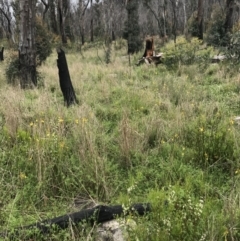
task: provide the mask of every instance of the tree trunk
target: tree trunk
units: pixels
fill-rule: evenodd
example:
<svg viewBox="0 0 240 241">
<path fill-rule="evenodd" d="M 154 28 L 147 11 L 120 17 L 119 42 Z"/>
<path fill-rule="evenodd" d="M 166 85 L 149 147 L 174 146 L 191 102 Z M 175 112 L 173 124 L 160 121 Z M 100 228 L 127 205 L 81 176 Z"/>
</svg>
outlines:
<svg viewBox="0 0 240 241">
<path fill-rule="evenodd" d="M 42 16 L 44 23 L 46 19 L 46 15 L 47 13 L 49 8 L 49 4 L 44 0 L 41 0 L 41 1 L 44 6 L 43 17 Z"/>
<path fill-rule="evenodd" d="M 198 38 L 202 40 L 203 38 L 203 0 L 198 0 L 198 11 L 197 15 L 198 31 Z"/>
<path fill-rule="evenodd" d="M 6 11 L 6 13 L 3 8 L 0 8 L 0 11 L 6 19 L 7 21 L 7 38 L 10 42 L 10 44 L 12 40 L 12 43 L 15 43 L 14 34 L 12 32 L 11 17 L 10 13 L 8 12 L 10 11 Z M 10 7 L 8 6 L 7 6 L 8 8 Z"/>
<path fill-rule="evenodd" d="M 185 0 L 183 0 L 183 7 L 184 21 L 184 34 L 186 38 L 188 33 L 187 19 L 186 8 L 186 4 Z"/>
<path fill-rule="evenodd" d="M 60 49 L 56 52 L 58 52 L 57 67 L 58 65 L 59 73 L 59 77 L 60 87 L 64 97 L 64 101 L 67 107 L 68 107 L 73 104 L 78 103 L 78 101 L 76 97 L 75 92 L 73 88 L 70 76 L 66 59 L 64 51 L 61 49 Z"/>
<path fill-rule="evenodd" d="M 0 61 L 3 61 L 4 59 L 3 53 L 4 51 L 4 47 L 2 47 L 2 50 L 0 52 Z"/>
<path fill-rule="evenodd" d="M 146 39 L 145 51 L 144 52 L 143 57 L 149 57 L 154 55 L 154 42 L 153 37 L 151 38 Z"/>
<path fill-rule="evenodd" d="M 90 26 L 90 40 L 92 43 L 94 39 L 93 36 L 93 9 L 92 0 L 90 2 L 91 15 Z"/>
<path fill-rule="evenodd" d="M 160 17 L 157 13 L 157 11 L 154 10 L 154 7 L 151 7 L 150 2 L 146 0 L 144 2 L 144 4 L 150 11 L 153 15 L 157 22 L 158 26 L 158 28 L 159 36 L 163 36 L 161 35 L 165 36 L 165 20 L 164 15 L 164 10 L 163 13 L 163 17 L 164 25 L 163 23 L 164 27 L 163 25 L 164 30 L 162 31 L 162 25 Z M 160 12 L 159 9 L 160 11 L 160 5 L 158 2 L 158 12 Z M 163 32 L 164 32 L 163 34 L 162 32 Z"/>
<path fill-rule="evenodd" d="M 57 22 L 56 20 L 55 5 L 54 0 L 50 0 L 49 2 L 50 14 L 50 27 L 51 31 L 55 34 L 58 34 Z"/>
<path fill-rule="evenodd" d="M 233 16 L 234 0 L 227 0 L 226 5 L 226 13 L 225 26 L 224 24 L 225 29 L 225 33 L 226 33 L 230 32 L 233 26 L 232 16 Z"/>
<path fill-rule="evenodd" d="M 177 17 L 176 13 L 177 15 L 176 11 L 177 7 L 176 2 L 177 1 L 171 0 L 173 14 L 172 25 L 172 33 L 174 37 L 174 42 L 176 45 L 177 31 Z"/>
<path fill-rule="evenodd" d="M 129 54 L 133 54 L 141 50 L 142 46 L 142 41 L 140 37 L 140 33 L 139 18 L 138 9 L 139 5 L 137 0 L 129 0 L 126 5 L 127 15 L 127 19 L 125 23 L 125 29 L 123 35 L 124 38 L 127 39 L 128 53 Z"/>
<path fill-rule="evenodd" d="M 65 9 L 63 7 L 63 2 L 61 1 L 67 1 L 65 0 L 58 0 L 58 5 L 59 21 L 59 26 L 62 39 L 62 43 L 65 44 L 67 44 L 67 38 L 65 30 L 65 24 L 66 16 L 66 12 L 64 11 Z"/>
<path fill-rule="evenodd" d="M 84 32 L 84 26 L 81 30 L 81 41 L 83 46 L 85 42 L 85 32 L 84 34 L 85 30 Z"/>
<path fill-rule="evenodd" d="M 36 0 L 19 0 L 20 17 L 19 26 L 19 75 L 21 88 L 25 89 L 26 88 L 30 88 L 37 85 L 36 64 L 36 58 L 35 35 L 35 28 L 36 6 Z"/>
</svg>

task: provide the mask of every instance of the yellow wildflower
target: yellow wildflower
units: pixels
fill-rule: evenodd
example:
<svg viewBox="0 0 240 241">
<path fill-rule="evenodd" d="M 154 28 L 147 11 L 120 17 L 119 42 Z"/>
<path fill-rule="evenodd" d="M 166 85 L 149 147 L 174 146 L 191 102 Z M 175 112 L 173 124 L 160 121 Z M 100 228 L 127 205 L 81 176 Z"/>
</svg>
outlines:
<svg viewBox="0 0 240 241">
<path fill-rule="evenodd" d="M 19 175 L 19 177 L 21 180 L 26 179 L 26 175 L 25 174 L 21 172 Z"/>
<path fill-rule="evenodd" d="M 62 118 L 59 118 L 58 122 L 61 123 L 64 121 Z"/>
<path fill-rule="evenodd" d="M 82 120 L 83 123 L 85 123 L 89 120 L 88 119 L 83 117 Z"/>
<path fill-rule="evenodd" d="M 66 143 L 62 142 L 59 144 L 60 148 L 64 148 L 65 144 Z"/>
<path fill-rule="evenodd" d="M 240 173 L 240 169 L 237 169 L 235 172 L 235 174 L 239 174 Z"/>
</svg>

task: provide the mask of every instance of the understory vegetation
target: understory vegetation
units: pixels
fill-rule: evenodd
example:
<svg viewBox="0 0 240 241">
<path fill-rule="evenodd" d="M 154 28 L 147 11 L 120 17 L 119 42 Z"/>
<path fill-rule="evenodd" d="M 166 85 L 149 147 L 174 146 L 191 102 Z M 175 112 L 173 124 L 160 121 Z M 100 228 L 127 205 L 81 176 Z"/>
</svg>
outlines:
<svg viewBox="0 0 240 241">
<path fill-rule="evenodd" d="M 240 240 L 240 126 L 236 119 L 240 113 L 240 82 L 239 65 L 228 60 L 212 65 L 211 60 L 215 50 L 202 44 L 199 40 L 192 39 L 190 43 L 179 36 L 176 47 L 171 41 L 160 49 L 165 54 L 163 64 L 156 66 L 143 65 L 138 67 L 134 65 L 141 54 L 131 55 L 130 67 L 126 44 L 122 39 L 112 43 L 110 55 L 106 64 L 106 50 L 99 45 L 84 44 L 80 53 L 74 45 L 65 50 L 72 82 L 80 105 L 65 108 L 59 84 L 58 71 L 56 63 L 57 53 L 53 52 L 39 68 L 39 74 L 43 83 L 39 88 L 24 91 L 15 83 L 9 86 L 5 73 L 11 56 L 15 54 L 6 48 L 5 59 L 0 68 L 0 195 L 0 221 L 1 231 L 8 230 L 78 210 L 75 204 L 77 199 L 89 199 L 96 203 L 109 205 L 122 204 L 127 208 L 133 203 L 148 202 L 152 204 L 152 211 L 144 217 L 133 216 L 122 218 L 123 222 L 133 221 L 136 225 L 128 229 L 128 240 L 200 241 Z M 97 225 L 92 228 L 85 224 L 60 231 L 54 231 L 46 236 L 33 238 L 32 240 L 95 240 L 95 232 Z M 23 233 L 19 240 L 27 240 L 28 233 Z"/>
</svg>

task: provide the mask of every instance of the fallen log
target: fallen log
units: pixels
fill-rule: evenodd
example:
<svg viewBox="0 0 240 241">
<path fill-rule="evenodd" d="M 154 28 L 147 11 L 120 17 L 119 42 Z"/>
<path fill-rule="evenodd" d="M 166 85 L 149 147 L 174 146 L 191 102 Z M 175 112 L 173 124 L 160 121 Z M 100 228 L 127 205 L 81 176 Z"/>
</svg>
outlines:
<svg viewBox="0 0 240 241">
<path fill-rule="evenodd" d="M 211 60 L 212 63 L 218 63 L 224 60 L 225 58 L 226 60 L 226 56 L 224 55 L 215 55 Z"/>
<path fill-rule="evenodd" d="M 0 237 L 4 237 L 5 238 L 10 237 L 10 238 L 19 236 L 20 231 L 22 234 L 22 231 L 36 230 L 43 234 L 49 233 L 53 227 L 58 227 L 56 228 L 64 229 L 68 228 L 70 224 L 75 225 L 82 222 L 86 222 L 92 225 L 95 223 L 101 223 L 112 220 L 123 215 L 136 214 L 141 216 L 145 214 L 151 210 L 150 203 L 142 204 L 144 203 L 137 203 L 139 204 L 134 204 L 125 212 L 124 208 L 120 205 L 110 206 L 99 205 L 91 209 L 82 210 L 74 213 L 68 214 L 51 219 L 41 221 L 30 225 L 17 228 L 12 231 L 7 231 L 0 233 Z"/>
</svg>

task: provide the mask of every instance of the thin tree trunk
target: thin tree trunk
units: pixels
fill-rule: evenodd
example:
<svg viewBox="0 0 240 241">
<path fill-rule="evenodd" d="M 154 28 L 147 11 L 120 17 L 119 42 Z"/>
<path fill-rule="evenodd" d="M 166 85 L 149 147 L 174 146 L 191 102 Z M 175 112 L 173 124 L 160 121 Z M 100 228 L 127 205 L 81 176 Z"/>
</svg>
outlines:
<svg viewBox="0 0 240 241">
<path fill-rule="evenodd" d="M 174 38 L 174 42 L 176 45 L 177 31 L 177 23 L 176 8 L 177 8 L 176 3 L 174 0 L 171 0 L 173 13 L 173 20 L 172 20 L 173 22 L 172 27 L 172 31 Z"/>
<path fill-rule="evenodd" d="M 41 0 L 42 4 L 43 2 L 44 8 L 43 17 L 43 21 L 47 20 L 46 19 L 46 15 L 49 8 L 49 4 L 44 0 Z"/>
<path fill-rule="evenodd" d="M 90 2 L 91 15 L 90 26 L 90 33 L 91 37 L 90 35 L 90 40 L 92 43 L 94 39 L 93 38 L 93 9 L 92 0 Z"/>
<path fill-rule="evenodd" d="M 231 31 L 233 24 L 232 18 L 233 14 L 234 0 L 227 0 L 226 5 L 226 12 L 225 27 L 224 25 L 225 29 L 225 33 L 227 33 Z"/>
<path fill-rule="evenodd" d="M 4 59 L 3 52 L 4 54 L 4 47 L 2 47 L 2 50 L 0 52 L 0 61 L 3 61 Z"/>
<path fill-rule="evenodd" d="M 188 32 L 187 21 L 186 8 L 186 4 L 185 0 L 183 0 L 183 6 L 184 20 L 184 35 L 187 36 Z"/>
<path fill-rule="evenodd" d="M 83 0 L 79 0 L 79 4 L 78 2 L 79 8 L 79 19 L 80 25 L 79 23 L 80 29 L 80 33 L 82 45 L 84 45 L 85 41 L 85 34 L 84 19 L 86 10 L 89 4 L 90 0 L 88 0 L 84 5 L 84 1 Z"/>
<path fill-rule="evenodd" d="M 151 6 L 149 2 L 147 1 L 144 2 L 144 3 L 146 6 L 150 11 L 153 15 L 157 22 L 158 26 L 158 27 L 159 36 L 163 35 L 161 34 L 162 30 L 162 26 L 160 17 L 158 15 Z M 163 19 L 164 23 L 163 26 L 164 24 L 163 28 L 165 28 L 165 24 L 164 11 L 163 12 Z M 163 31 L 164 33 L 164 30 Z"/>
<path fill-rule="evenodd" d="M 0 12 L 2 12 L 2 13 L 6 19 L 8 24 L 7 31 L 8 29 L 7 35 L 7 39 L 11 40 L 9 39 L 11 39 L 14 44 L 15 42 L 14 36 L 11 29 L 12 28 L 11 25 L 11 20 L 8 14 L 1 8 L 0 7 Z"/>
<path fill-rule="evenodd" d="M 203 0 L 198 0 L 198 11 L 197 15 L 198 29 L 198 38 L 202 40 L 203 38 Z"/>
<path fill-rule="evenodd" d="M 67 39 L 65 29 L 65 22 L 66 18 L 65 14 L 67 13 L 64 13 L 63 8 L 63 2 L 61 1 L 67 1 L 65 0 L 60 0 L 58 1 L 58 5 L 59 21 L 59 26 L 62 39 L 62 43 L 65 44 L 67 44 Z"/>
<path fill-rule="evenodd" d="M 35 38 L 35 28 L 36 6 L 36 0 L 19 0 L 20 13 L 19 32 L 19 75 L 21 88 L 25 89 L 26 88 L 30 88 L 37 85 L 36 65 L 36 61 Z"/>
<path fill-rule="evenodd" d="M 56 17 L 55 8 L 55 4 L 54 0 L 50 0 L 49 2 L 50 14 L 50 28 L 53 33 L 58 34 L 57 22 Z"/>
</svg>

